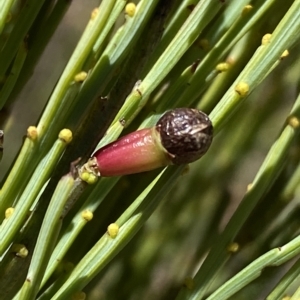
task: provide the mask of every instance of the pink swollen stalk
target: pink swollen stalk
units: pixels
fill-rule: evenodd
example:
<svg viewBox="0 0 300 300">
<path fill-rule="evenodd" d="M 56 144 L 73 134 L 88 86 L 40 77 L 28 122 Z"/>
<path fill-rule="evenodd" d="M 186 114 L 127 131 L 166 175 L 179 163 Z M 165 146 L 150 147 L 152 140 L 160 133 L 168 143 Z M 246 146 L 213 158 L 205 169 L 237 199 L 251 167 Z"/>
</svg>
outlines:
<svg viewBox="0 0 300 300">
<path fill-rule="evenodd" d="M 213 133 L 213 128 L 208 116 L 199 110 L 187 108 L 178 108 L 166 112 L 158 121 L 154 127 L 144 129 L 133 132 L 111 143 L 95 152 L 93 156 L 81 169 L 81 173 L 85 171 L 91 172 L 98 176 L 116 176 L 137 173 L 151 170 L 172 164 L 183 164 L 192 162 L 204 155 L 209 148 L 212 141 Z"/>
<path fill-rule="evenodd" d="M 154 127 L 152 128 L 148 128 L 136 131 L 127 135 L 99 150 L 94 154 L 98 163 L 98 168 L 101 176 L 111 176 L 136 173 L 145 171 L 168 165 L 168 157 L 166 152 L 162 148 L 158 134 Z"/>
</svg>

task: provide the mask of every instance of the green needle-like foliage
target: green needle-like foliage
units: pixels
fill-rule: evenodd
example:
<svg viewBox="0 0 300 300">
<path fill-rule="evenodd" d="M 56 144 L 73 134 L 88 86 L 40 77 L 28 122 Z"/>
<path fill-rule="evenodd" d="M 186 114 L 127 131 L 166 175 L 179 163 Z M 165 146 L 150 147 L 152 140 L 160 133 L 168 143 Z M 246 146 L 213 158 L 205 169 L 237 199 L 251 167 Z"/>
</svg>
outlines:
<svg viewBox="0 0 300 300">
<path fill-rule="evenodd" d="M 139 0 L 132 2 L 121 0 L 102 0 L 94 7 L 96 0 L 83 1 L 0 0 L 0 273 L 0 300 L 129 299 L 223 300 L 228 299 L 298 299 L 300 294 L 300 232 L 299 228 L 300 146 L 300 0 L 275 1 L 271 0 Z M 153 127 L 164 112 L 179 107 L 188 107 L 202 109 L 211 119 L 214 129 L 213 145 L 201 159 L 189 165 L 178 165 L 136 174 L 102 178 L 87 161 L 98 150 L 122 136 L 140 129 Z M 53 49 L 60 47 L 72 54 L 66 59 L 56 57 Z M 49 80 L 57 65 L 64 65 L 55 83 Z M 59 38 L 60 34 L 74 39 L 74 46 Z M 34 103 L 30 98 L 28 88 L 34 81 Z"/>
</svg>

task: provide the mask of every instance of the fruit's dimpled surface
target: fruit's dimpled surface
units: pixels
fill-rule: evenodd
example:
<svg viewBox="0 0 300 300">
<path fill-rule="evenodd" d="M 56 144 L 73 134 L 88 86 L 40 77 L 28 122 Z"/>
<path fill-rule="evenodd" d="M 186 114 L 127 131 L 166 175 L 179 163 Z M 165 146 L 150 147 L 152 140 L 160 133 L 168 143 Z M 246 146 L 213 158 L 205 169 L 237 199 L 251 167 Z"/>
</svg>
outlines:
<svg viewBox="0 0 300 300">
<path fill-rule="evenodd" d="M 210 120 L 206 114 L 196 109 L 186 108 L 178 108 L 166 112 L 159 120 L 156 125 L 156 129 L 160 134 L 162 144 L 169 153 L 174 164 L 183 164 L 192 162 L 198 159 L 207 152 L 211 144 L 213 136 L 213 127 Z"/>
</svg>

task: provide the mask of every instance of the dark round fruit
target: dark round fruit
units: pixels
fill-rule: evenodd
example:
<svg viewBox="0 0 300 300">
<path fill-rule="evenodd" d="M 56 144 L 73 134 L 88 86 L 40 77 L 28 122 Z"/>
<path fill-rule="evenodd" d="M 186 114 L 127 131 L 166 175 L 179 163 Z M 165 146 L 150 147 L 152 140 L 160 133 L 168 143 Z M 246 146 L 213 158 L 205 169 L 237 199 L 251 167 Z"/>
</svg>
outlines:
<svg viewBox="0 0 300 300">
<path fill-rule="evenodd" d="M 186 108 L 178 108 L 166 112 L 159 120 L 156 125 L 156 129 L 160 134 L 162 144 L 170 155 L 171 159 L 174 164 L 184 164 L 192 162 L 198 159 L 207 152 L 211 144 L 213 136 L 213 127 L 210 120 L 206 114 L 196 109 Z"/>
</svg>

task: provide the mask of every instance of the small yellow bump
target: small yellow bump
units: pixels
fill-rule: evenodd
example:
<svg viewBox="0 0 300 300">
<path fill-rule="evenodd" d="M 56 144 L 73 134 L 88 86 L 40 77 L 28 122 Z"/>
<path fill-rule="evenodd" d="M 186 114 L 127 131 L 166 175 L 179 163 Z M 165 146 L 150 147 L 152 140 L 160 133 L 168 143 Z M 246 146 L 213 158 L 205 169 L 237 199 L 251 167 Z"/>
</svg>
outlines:
<svg viewBox="0 0 300 300">
<path fill-rule="evenodd" d="M 87 221 L 91 221 L 93 218 L 93 212 L 89 210 L 84 210 L 81 214 L 82 218 L 86 220 Z"/>
<path fill-rule="evenodd" d="M 5 217 L 7 220 L 10 216 L 11 218 L 11 216 L 13 213 L 15 209 L 12 207 L 10 207 L 6 209 L 5 213 Z"/>
<path fill-rule="evenodd" d="M 95 10 L 94 8 L 91 14 L 91 20 L 94 20 L 97 16 L 99 13 L 99 8 L 95 8 Z"/>
<path fill-rule="evenodd" d="M 189 277 L 188 277 L 186 278 L 185 279 L 183 284 L 187 289 L 191 290 L 194 289 L 195 284 L 193 278 Z"/>
<path fill-rule="evenodd" d="M 115 223 L 113 223 L 109 225 L 107 229 L 107 231 L 111 238 L 115 238 L 118 234 L 119 230 L 119 226 Z"/>
<path fill-rule="evenodd" d="M 225 62 L 221 63 L 220 63 L 216 66 L 216 70 L 219 72 L 224 72 L 228 71 L 229 67 L 230 69 L 230 64 Z"/>
<path fill-rule="evenodd" d="M 285 50 L 282 54 L 280 58 L 282 59 L 286 58 L 289 54 L 289 51 L 287 50 Z"/>
<path fill-rule="evenodd" d="M 85 300 L 86 298 L 86 294 L 84 292 L 80 291 L 81 292 L 77 292 L 72 295 L 72 300 Z"/>
<path fill-rule="evenodd" d="M 81 179 L 82 180 L 89 184 L 93 184 L 97 182 L 98 178 L 98 176 L 90 171 L 84 169 L 80 171 L 79 172 L 79 176 Z"/>
<path fill-rule="evenodd" d="M 293 116 L 289 117 L 288 117 L 287 121 L 290 126 L 295 129 L 299 127 L 300 123 L 299 119 L 297 117 Z"/>
<path fill-rule="evenodd" d="M 208 51 L 210 48 L 209 41 L 206 39 L 200 39 L 199 41 L 199 45 L 203 50 Z"/>
<path fill-rule="evenodd" d="M 29 126 L 27 130 L 27 137 L 32 140 L 34 141 L 36 140 L 38 136 L 38 132 L 36 127 L 34 126 Z"/>
<path fill-rule="evenodd" d="M 27 257 L 28 253 L 28 249 L 24 246 L 26 245 L 20 244 L 13 244 L 12 249 L 11 247 L 12 253 L 13 251 L 16 255 L 17 256 L 23 258 Z"/>
<path fill-rule="evenodd" d="M 253 186 L 253 183 L 251 183 L 247 185 L 247 192 L 251 190 Z"/>
<path fill-rule="evenodd" d="M 94 174 L 90 173 L 89 172 L 89 176 L 87 180 L 85 181 L 89 184 L 95 184 L 97 182 L 98 178 L 99 177 Z"/>
<path fill-rule="evenodd" d="M 83 181 L 87 182 L 89 177 L 89 172 L 83 171 L 85 172 L 81 172 L 79 176 L 80 176 L 80 177 Z"/>
<path fill-rule="evenodd" d="M 86 79 L 87 75 L 87 72 L 83 71 L 81 72 L 77 74 L 76 74 L 74 78 L 75 82 L 82 82 Z"/>
<path fill-rule="evenodd" d="M 236 253 L 239 249 L 239 244 L 235 242 L 230 243 L 227 247 L 227 251 L 231 253 Z"/>
<path fill-rule="evenodd" d="M 58 137 L 60 137 L 58 138 L 68 144 L 72 141 L 72 134 L 71 130 L 67 129 L 62 129 L 60 132 Z"/>
<path fill-rule="evenodd" d="M 262 39 L 261 45 L 262 44 L 263 45 L 265 45 L 271 42 L 270 41 L 272 35 L 270 34 L 265 34 Z"/>
<path fill-rule="evenodd" d="M 129 17 L 133 17 L 135 13 L 136 9 L 136 5 L 135 4 L 131 2 L 132 3 L 128 3 L 125 7 L 125 12 Z"/>
<path fill-rule="evenodd" d="M 248 14 L 253 8 L 253 6 L 251 5 L 247 5 L 243 8 L 242 12 L 242 16 L 244 16 Z"/>
<path fill-rule="evenodd" d="M 244 82 L 241 82 L 237 84 L 235 88 L 235 91 L 242 97 L 248 96 L 247 95 L 249 91 L 249 86 L 248 84 Z"/>
</svg>

